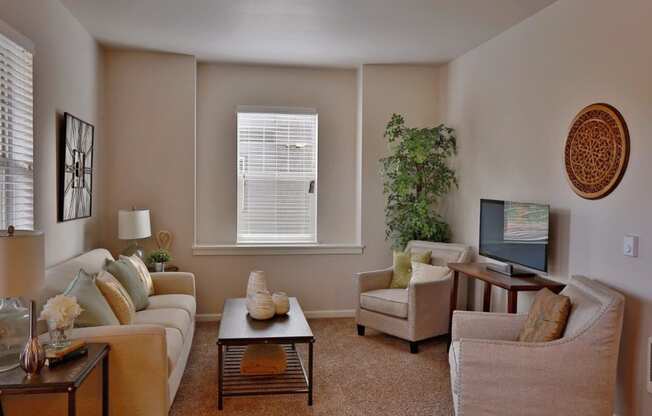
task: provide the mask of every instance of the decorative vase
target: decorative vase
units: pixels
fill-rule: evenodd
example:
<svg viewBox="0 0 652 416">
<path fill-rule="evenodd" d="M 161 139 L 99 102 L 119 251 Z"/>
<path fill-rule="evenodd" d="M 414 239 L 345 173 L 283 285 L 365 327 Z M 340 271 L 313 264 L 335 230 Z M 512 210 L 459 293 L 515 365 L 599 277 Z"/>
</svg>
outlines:
<svg viewBox="0 0 652 416">
<path fill-rule="evenodd" d="M 270 319 L 275 316 L 276 310 L 275 305 L 271 295 L 270 295 L 268 291 L 259 291 L 247 298 L 247 309 L 251 318 L 259 320 L 265 320 Z"/>
<path fill-rule="evenodd" d="M 50 338 L 50 346 L 55 349 L 64 348 L 71 344 L 71 332 L 73 327 L 74 321 L 62 325 L 58 322 L 54 320 L 47 320 L 48 329 Z"/>
<path fill-rule="evenodd" d="M 258 270 L 260 271 L 252 271 L 249 276 L 246 295 L 248 299 L 249 298 L 254 295 L 260 291 L 264 292 L 268 290 L 267 287 L 267 283 L 265 273 L 266 272 Z"/>
<path fill-rule="evenodd" d="M 283 292 L 277 292 L 272 295 L 272 297 L 275 307 L 275 313 L 278 315 L 284 315 L 288 313 L 290 308 L 289 299 L 287 294 Z"/>
<path fill-rule="evenodd" d="M 154 264 L 153 262 L 155 272 L 164 272 L 166 263 L 162 262 L 155 262 Z"/>
<path fill-rule="evenodd" d="M 20 357 L 20 366 L 26 373 L 28 379 L 39 374 L 45 362 L 45 352 L 39 341 L 36 327 L 35 306 L 35 302 L 31 300 L 30 307 L 30 332 L 29 339 Z"/>
</svg>

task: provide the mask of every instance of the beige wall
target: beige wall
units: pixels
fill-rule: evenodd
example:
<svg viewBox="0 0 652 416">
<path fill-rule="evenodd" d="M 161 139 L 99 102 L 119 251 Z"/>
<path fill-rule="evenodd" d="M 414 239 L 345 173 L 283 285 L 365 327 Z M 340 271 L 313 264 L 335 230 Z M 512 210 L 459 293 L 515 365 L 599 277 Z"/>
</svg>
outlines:
<svg viewBox="0 0 652 416">
<path fill-rule="evenodd" d="M 237 189 L 236 166 L 237 149 L 236 142 L 236 109 L 238 105 L 277 106 L 315 108 L 319 114 L 318 237 L 319 243 L 340 244 L 356 243 L 356 230 L 359 226 L 356 214 L 356 194 L 355 177 L 357 168 L 356 151 L 356 70 L 292 68 L 239 65 L 199 64 L 197 73 L 197 244 L 234 244 L 236 240 Z"/>
<path fill-rule="evenodd" d="M 199 222 L 200 234 L 205 226 L 221 232 L 235 229 L 235 179 L 231 170 L 236 164 L 230 159 L 235 153 L 234 106 L 240 104 L 290 105 L 319 107 L 321 125 L 326 114 L 328 135 L 320 131 L 320 156 L 335 160 L 339 157 L 348 164 L 335 166 L 348 174 L 322 172 L 325 164 L 320 162 L 320 181 L 330 178 L 331 184 L 328 188 L 321 182 L 320 199 L 340 198 L 329 194 L 340 187 L 350 191 L 356 184 L 355 160 L 361 160 L 363 244 L 367 247 L 362 255 L 192 256 L 193 218 L 193 171 L 194 85 L 195 67 L 192 58 L 176 55 L 108 50 L 105 55 L 107 135 L 113 144 L 107 155 L 106 174 L 111 180 L 106 193 L 103 244 L 115 252 L 124 246 L 116 237 L 116 210 L 133 204 L 152 209 L 153 229 L 169 229 L 176 235 L 172 253 L 178 266 L 196 274 L 199 314 L 220 313 L 224 298 L 243 296 L 249 271 L 256 269 L 266 270 L 271 288 L 298 296 L 306 311 L 345 311 L 354 308 L 352 273 L 391 265 L 389 245 L 384 241 L 384 225 L 382 188 L 378 172 L 378 159 L 385 153 L 386 143 L 381 134 L 392 111 L 406 113 L 408 122 L 416 125 L 436 123 L 439 119 L 437 104 L 437 69 L 430 67 L 396 66 L 364 66 L 362 77 L 362 143 L 356 141 L 357 84 L 355 71 L 199 64 L 197 76 L 197 111 L 198 181 L 201 209 L 203 188 L 214 210 L 231 219 L 209 219 L 208 223 Z M 335 204 L 337 215 L 355 216 L 357 202 L 348 198 Z M 321 229 L 331 236 L 336 241 L 339 233 Z M 288 91 L 292 79 L 296 80 L 295 91 Z M 356 237 L 354 229 L 340 235 Z M 357 155 L 359 146 L 364 151 L 360 159 Z M 199 178 L 205 168 L 209 177 Z M 220 177 L 220 171 L 234 180 Z M 250 82 L 260 87 L 252 90 Z M 331 107 L 340 105 L 345 111 Z M 344 121 L 338 126 L 335 119 Z"/>
<path fill-rule="evenodd" d="M 103 189 L 103 179 L 99 173 L 103 158 L 104 146 L 101 125 L 101 56 L 98 45 L 65 7 L 55 0 L 0 0 L 0 18 L 34 43 L 35 111 L 35 227 L 45 232 L 46 250 L 46 266 L 60 262 L 95 246 L 99 240 L 99 216 L 101 209 L 99 202 Z M 57 223 L 57 145 L 59 138 L 58 131 L 64 112 L 69 112 L 96 126 L 93 182 L 93 214 L 91 218 L 61 223 Z"/>
<path fill-rule="evenodd" d="M 458 164 L 461 187 L 448 208 L 455 239 L 477 246 L 479 198 L 486 197 L 551 203 L 553 213 L 552 276 L 563 280 L 572 274 L 584 274 L 605 282 L 627 295 L 627 301 L 619 375 L 617 412 L 621 415 L 652 415 L 652 395 L 645 392 L 645 340 L 652 335 L 652 288 L 649 238 L 652 234 L 652 193 L 650 189 L 652 142 L 652 50 L 649 45 L 652 34 L 652 4 L 647 0 L 616 2 L 608 0 L 561 0 L 492 40 L 457 59 L 443 69 L 447 121 L 457 128 L 460 152 Z M 621 111 L 629 125 L 632 151 L 628 169 L 619 187 L 608 197 L 595 201 L 584 200 L 575 195 L 567 184 L 563 164 L 563 150 L 569 124 L 580 109 L 593 102 L 609 102 Z M 622 253 L 623 237 L 627 232 L 641 235 L 639 258 L 624 257 Z M 493 300 L 501 310 L 506 300 L 496 291 Z"/>
</svg>

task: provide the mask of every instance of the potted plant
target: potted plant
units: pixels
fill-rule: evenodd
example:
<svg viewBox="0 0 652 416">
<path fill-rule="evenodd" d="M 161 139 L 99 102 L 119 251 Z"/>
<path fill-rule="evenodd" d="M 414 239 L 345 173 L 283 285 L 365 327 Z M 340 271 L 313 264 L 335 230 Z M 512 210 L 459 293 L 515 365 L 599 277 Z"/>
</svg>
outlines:
<svg viewBox="0 0 652 416">
<path fill-rule="evenodd" d="M 381 159 L 381 171 L 384 182 L 386 225 L 386 238 L 390 240 L 394 249 L 403 249 L 409 240 L 422 240 L 440 242 L 447 242 L 450 237 L 449 227 L 439 214 L 437 209 L 441 198 L 457 183 L 455 172 L 449 165 L 449 160 L 456 152 L 456 139 L 454 130 L 442 124 L 432 128 L 414 128 L 406 127 L 403 116 L 394 113 L 386 127 L 384 137 L 388 138 L 391 153 L 388 157 Z"/>
<path fill-rule="evenodd" d="M 158 249 L 153 251 L 149 254 L 148 259 L 149 263 L 154 265 L 155 272 L 165 272 L 165 264 L 171 260 L 171 255 L 168 250 L 162 249 Z"/>
</svg>

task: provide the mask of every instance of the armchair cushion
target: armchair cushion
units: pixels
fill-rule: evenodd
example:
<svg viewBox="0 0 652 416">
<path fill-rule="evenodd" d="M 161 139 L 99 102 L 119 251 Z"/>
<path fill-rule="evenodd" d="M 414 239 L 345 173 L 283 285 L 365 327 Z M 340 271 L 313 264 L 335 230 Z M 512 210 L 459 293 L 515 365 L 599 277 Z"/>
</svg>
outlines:
<svg viewBox="0 0 652 416">
<path fill-rule="evenodd" d="M 412 262 L 412 276 L 410 280 L 410 284 L 414 284 L 424 282 L 429 282 L 441 280 L 448 276 L 451 270 L 447 267 L 437 266 L 415 262 Z"/>
<path fill-rule="evenodd" d="M 412 262 L 423 263 L 430 263 L 431 253 L 430 251 L 421 252 L 417 253 L 413 253 L 409 250 L 404 252 L 398 251 L 394 251 L 393 256 L 393 273 L 390 288 L 394 289 L 407 287 L 410 281 L 412 274 Z"/>
<path fill-rule="evenodd" d="M 526 322 L 519 336 L 519 341 L 526 342 L 546 342 L 558 339 L 563 335 L 566 325 L 571 306 L 570 299 L 562 295 L 557 295 L 545 287 L 537 293 Z"/>
<path fill-rule="evenodd" d="M 382 289 L 378 290 L 374 290 L 362 293 L 360 296 L 360 307 L 367 310 L 384 314 L 400 318 L 407 319 L 408 315 L 408 291 L 401 289 Z"/>
</svg>

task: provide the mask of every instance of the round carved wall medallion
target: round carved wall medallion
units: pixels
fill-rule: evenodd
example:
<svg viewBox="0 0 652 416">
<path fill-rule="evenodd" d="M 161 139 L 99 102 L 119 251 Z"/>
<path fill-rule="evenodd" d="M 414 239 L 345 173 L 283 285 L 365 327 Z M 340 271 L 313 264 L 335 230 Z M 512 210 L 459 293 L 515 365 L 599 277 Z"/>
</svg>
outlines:
<svg viewBox="0 0 652 416">
<path fill-rule="evenodd" d="M 565 167 L 570 184 L 575 193 L 586 199 L 598 199 L 606 196 L 617 187 L 625 172 L 629 157 L 630 146 L 628 129 L 624 119 L 618 110 L 607 104 L 598 103 L 590 105 L 581 110 L 572 123 L 565 146 Z"/>
</svg>

